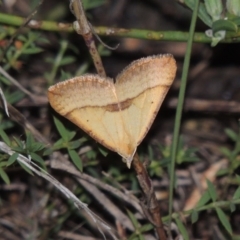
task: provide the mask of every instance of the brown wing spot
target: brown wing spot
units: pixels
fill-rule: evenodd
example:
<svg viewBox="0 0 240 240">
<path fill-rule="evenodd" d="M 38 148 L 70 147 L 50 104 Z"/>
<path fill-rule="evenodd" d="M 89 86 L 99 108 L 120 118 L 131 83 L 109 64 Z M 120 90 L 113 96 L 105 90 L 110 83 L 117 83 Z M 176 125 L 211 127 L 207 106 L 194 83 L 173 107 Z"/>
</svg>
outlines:
<svg viewBox="0 0 240 240">
<path fill-rule="evenodd" d="M 126 109 L 132 104 L 132 100 L 134 99 L 128 99 L 119 103 L 110 104 L 104 107 L 106 111 L 113 112 L 114 112 Z"/>
</svg>

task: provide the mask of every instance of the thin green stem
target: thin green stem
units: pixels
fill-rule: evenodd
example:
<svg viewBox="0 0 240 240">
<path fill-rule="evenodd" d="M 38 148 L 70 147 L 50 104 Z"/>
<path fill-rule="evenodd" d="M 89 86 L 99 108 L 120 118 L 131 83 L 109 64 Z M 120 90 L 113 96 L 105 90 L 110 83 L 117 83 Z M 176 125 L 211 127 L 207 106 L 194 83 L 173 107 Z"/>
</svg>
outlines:
<svg viewBox="0 0 240 240">
<path fill-rule="evenodd" d="M 167 222 L 171 219 L 182 218 L 184 216 L 188 216 L 194 211 L 199 212 L 212 209 L 213 210 L 217 207 L 222 208 L 220 209 L 226 208 L 230 209 L 231 205 L 233 205 L 240 204 L 240 199 L 232 199 L 234 200 L 226 201 L 221 201 L 210 203 L 206 205 L 199 207 L 197 207 L 193 209 L 181 212 L 176 213 L 172 213 L 171 215 L 166 216 L 162 218 L 163 222 Z"/>
<path fill-rule="evenodd" d="M 128 38 L 134 38 L 151 40 L 160 41 L 169 41 L 186 42 L 189 38 L 189 33 L 180 31 L 154 31 L 138 29 L 128 29 L 107 27 L 103 26 L 94 27 L 94 31 L 101 36 L 110 36 Z M 74 32 L 72 23 L 61 23 L 49 21 L 41 21 L 31 20 L 26 26 L 32 29 L 36 29 L 48 31 L 69 32 Z M 6 24 L 12 26 L 19 27 L 25 22 L 25 18 L 8 14 L 0 13 L 0 24 Z M 236 33 L 228 33 L 225 39 L 220 42 L 222 43 L 235 43 L 240 42 L 240 30 Z M 208 37 L 203 33 L 195 32 L 193 40 L 194 42 L 207 43 L 211 43 L 212 39 Z M 12 35 L 14 32 L 13 28 L 9 29 L 11 27 L 6 27 L 6 31 L 11 32 Z"/>
<path fill-rule="evenodd" d="M 62 40 L 60 43 L 60 49 L 53 63 L 54 63 L 52 68 L 51 72 L 47 78 L 48 78 L 48 84 L 49 86 L 52 85 L 58 70 L 61 64 L 61 62 L 66 51 L 68 46 L 68 42 L 66 40 Z"/>
<path fill-rule="evenodd" d="M 239 124 L 238 129 L 238 133 L 237 138 L 236 140 L 234 149 L 232 153 L 232 157 L 231 161 L 237 160 L 236 159 L 237 155 L 239 154 L 240 148 L 240 121 L 237 123 Z"/>
<path fill-rule="evenodd" d="M 189 33 L 189 38 L 187 43 L 187 47 L 186 54 L 184 60 L 183 71 L 181 80 L 181 84 L 180 88 L 179 97 L 176 113 L 175 121 L 173 138 L 173 142 L 171 156 L 170 178 L 171 179 L 170 184 L 169 205 L 169 213 L 170 217 L 172 214 L 173 198 L 173 194 L 175 179 L 175 162 L 177 153 L 179 136 L 181 120 L 185 93 L 187 81 L 188 72 L 189 68 L 191 52 L 193 41 L 194 33 L 197 17 L 199 2 L 199 0 L 196 0 L 195 5 L 195 6 L 192 18 Z"/>
</svg>

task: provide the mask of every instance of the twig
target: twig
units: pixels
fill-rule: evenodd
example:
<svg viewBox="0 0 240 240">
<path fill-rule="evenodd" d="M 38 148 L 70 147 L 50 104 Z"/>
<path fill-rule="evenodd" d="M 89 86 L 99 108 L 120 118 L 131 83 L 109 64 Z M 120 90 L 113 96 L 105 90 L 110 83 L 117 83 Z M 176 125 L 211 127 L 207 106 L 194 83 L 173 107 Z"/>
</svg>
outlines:
<svg viewBox="0 0 240 240">
<path fill-rule="evenodd" d="M 189 38 L 189 32 L 177 31 L 155 31 L 139 29 L 128 29 L 100 26 L 98 27 L 93 27 L 95 33 L 101 36 L 110 36 L 128 38 L 133 38 L 150 40 L 157 41 L 169 41 L 186 42 Z M 57 22 L 49 21 L 42 21 L 32 20 L 25 26 L 27 26 L 33 29 L 39 29 L 47 31 L 67 32 L 71 32 L 75 31 L 73 28 L 72 24 L 66 23 Z M 20 26 L 26 19 L 15 15 L 9 14 L 0 13 L 0 23 L 9 25 L 14 26 Z M 236 32 L 238 33 L 232 32 L 234 33 L 227 33 L 226 38 L 220 42 L 222 43 L 235 43 L 240 42 L 240 31 Z M 207 37 L 205 33 L 199 32 L 194 32 L 193 42 L 204 43 L 211 43 L 211 38 Z M 12 28 L 8 28 L 12 35 L 15 29 Z"/>
<path fill-rule="evenodd" d="M 155 226 L 158 236 L 160 240 L 167 240 L 162 221 L 161 216 L 160 210 L 160 206 L 157 200 L 152 184 L 151 180 L 146 169 L 140 160 L 136 152 L 135 154 L 132 163 L 133 166 L 137 175 L 138 180 L 143 192 L 147 205 L 146 207 L 150 215 L 151 216 L 147 216 L 151 222 L 153 222 Z"/>
<path fill-rule="evenodd" d="M 23 87 L 21 86 L 23 85 L 19 84 L 19 82 L 12 77 L 0 66 L 0 74 L 1 74 L 5 77 L 14 85 L 20 90 L 27 95 L 33 100 L 34 99 L 34 95 Z"/>
<path fill-rule="evenodd" d="M 0 99 L 1 103 L 0 105 L 2 105 L 2 107 L 5 111 L 6 114 L 9 118 L 9 113 L 7 105 L 7 103 L 6 99 L 2 90 L 2 88 L 0 88 L 0 93 L 1 101 Z"/>
<path fill-rule="evenodd" d="M 141 213 L 142 213 L 142 208 L 141 208 L 139 199 L 132 194 L 133 191 L 130 191 L 125 188 L 126 187 L 122 185 L 118 182 L 109 174 L 103 171 L 102 170 L 102 174 L 106 177 L 110 179 L 111 183 L 117 187 L 118 188 L 122 190 L 122 192 L 120 191 L 122 194 L 123 192 L 123 196 L 127 196 L 128 201 L 129 199 L 129 204 L 131 201 L 131 205 L 133 202 L 133 205 L 136 209 L 137 210 Z"/>
<path fill-rule="evenodd" d="M 87 46 L 92 57 L 95 67 L 97 71 L 100 76 L 106 76 L 106 75 L 102 62 L 101 58 L 96 47 L 92 32 L 92 28 L 88 21 L 87 21 L 81 0 L 71 0 L 70 3 L 70 9 L 72 6 L 74 14 L 77 20 L 77 26 L 75 23 L 75 28 L 78 34 L 81 34 L 84 39 Z"/>
<path fill-rule="evenodd" d="M 100 204 L 115 218 L 115 220 L 119 221 L 125 228 L 129 230 L 134 231 L 134 227 L 132 223 L 129 219 L 113 202 L 108 198 L 96 187 L 92 184 L 82 179 L 78 178 L 78 182 L 92 195 L 97 199 Z"/>
<path fill-rule="evenodd" d="M 59 160 L 55 158 L 51 160 L 51 167 L 54 169 L 62 170 L 67 172 L 90 183 L 95 185 L 104 190 L 109 192 L 117 197 L 122 200 L 129 204 L 142 214 L 142 210 L 140 205 L 136 198 L 132 196 L 128 196 L 128 195 L 113 187 L 107 184 L 100 181 L 100 180 L 93 177 L 87 174 L 79 172 L 73 165 L 71 162 L 61 161 L 59 161 Z"/>
<path fill-rule="evenodd" d="M 33 134 L 34 138 L 41 142 L 46 143 L 44 144 L 49 144 L 48 140 L 27 120 L 24 115 L 20 113 L 17 109 L 12 106 L 11 104 L 7 103 L 7 107 L 9 115 L 9 118 L 13 121 L 17 122 L 20 125 L 26 130 L 28 130 Z M 0 101 L 0 108 L 5 109 L 4 102 Z"/>
<path fill-rule="evenodd" d="M 185 99 L 184 107 L 184 111 L 206 112 L 217 113 L 235 113 L 239 114 L 240 110 L 240 103 L 236 101 L 213 100 L 196 99 L 193 99 L 187 98 L 189 99 Z M 167 102 L 168 107 L 172 108 L 176 108 L 178 102 L 178 98 L 172 98 Z"/>
<path fill-rule="evenodd" d="M 64 239 L 79 240 L 79 239 L 84 240 L 102 240 L 99 238 L 95 238 L 86 236 L 71 232 L 63 231 L 59 231 L 57 235 L 58 235 L 59 238 Z"/>
</svg>

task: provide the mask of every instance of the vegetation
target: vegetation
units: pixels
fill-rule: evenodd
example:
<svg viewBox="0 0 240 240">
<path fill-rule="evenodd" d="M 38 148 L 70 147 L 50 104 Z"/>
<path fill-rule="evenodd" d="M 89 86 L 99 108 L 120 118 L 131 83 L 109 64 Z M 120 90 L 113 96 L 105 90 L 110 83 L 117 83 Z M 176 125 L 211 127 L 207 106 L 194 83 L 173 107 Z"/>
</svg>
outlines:
<svg viewBox="0 0 240 240">
<path fill-rule="evenodd" d="M 30 9 L 14 11 L 14 6 L 2 6 L 0 14 L 0 56 L 1 61 L 0 72 L 2 107 L 0 114 L 0 177 L 2 181 L 0 191 L 1 216 L 0 229 L 6 239 L 87 239 L 87 235 L 93 239 L 157 239 L 152 222 L 143 214 L 140 190 L 136 176 L 132 169 L 128 170 L 118 156 L 98 144 L 74 125 L 54 112 L 49 106 L 46 94 L 48 87 L 59 81 L 94 71 L 93 61 L 81 36 L 74 31 L 72 26 L 73 16 L 66 3 L 55 1 L 50 3 L 22 0 Z M 198 56 L 197 60 L 191 57 L 194 53 L 193 43 L 206 44 L 209 55 L 214 56 L 215 51 L 231 45 L 239 41 L 240 11 L 240 4 L 238 0 L 227 0 L 226 4 L 219 0 L 210 0 L 206 1 L 190 0 L 182 1 L 171 22 L 168 16 L 170 12 L 167 3 L 161 3 L 163 17 L 175 26 L 163 31 L 159 25 L 156 30 L 132 28 L 131 15 L 132 4 L 139 7 L 135 14 L 140 14 L 147 5 L 151 11 L 146 12 L 146 17 L 156 13 L 160 15 L 160 8 L 156 10 L 157 3 L 140 3 L 136 0 L 132 3 L 116 4 L 115 9 L 112 3 L 102 0 L 84 0 L 83 4 L 89 21 L 93 21 L 94 31 L 102 39 L 103 43 L 97 42 L 97 49 L 104 63 L 106 72 L 113 76 L 121 67 L 124 58 L 124 65 L 139 57 L 138 51 L 144 46 L 146 50 L 140 52 L 141 56 L 160 53 L 156 49 L 164 50 L 164 46 L 174 46 L 181 80 L 176 82 L 167 98 L 152 130 L 138 149 L 139 154 L 151 177 L 160 206 L 167 233 L 171 232 L 172 238 L 182 235 L 183 239 L 214 239 L 214 235 L 221 239 L 240 239 L 240 234 L 238 226 L 240 197 L 239 157 L 240 149 L 240 130 L 237 119 L 239 115 L 239 99 L 209 99 L 203 94 L 203 100 L 209 100 L 208 105 L 203 105 L 203 101 L 193 107 L 189 104 L 190 113 L 183 110 L 188 106 L 190 95 L 194 100 L 199 98 L 186 91 L 187 81 L 192 81 L 191 62 L 198 61 L 209 66 L 201 71 L 211 70 L 210 57 Z M 192 17 L 184 20 L 190 28 L 187 33 L 177 25 L 177 15 L 184 11 Z M 209 129 L 205 123 L 203 134 L 196 128 L 203 118 L 212 124 Z M 124 7 L 129 18 L 126 29 L 121 28 L 125 18 L 119 12 Z M 101 9 L 114 11 L 119 8 L 116 19 L 109 14 L 104 15 Z M 240 63 L 238 58 L 234 56 L 224 64 L 228 66 Z M 187 47 L 183 54 L 178 52 L 180 41 L 187 42 Z M 109 21 L 106 27 L 94 24 L 95 18 L 101 22 Z M 105 46 L 114 44 L 120 42 L 120 46 L 114 50 Z M 177 104 L 171 104 L 176 96 L 176 88 L 179 92 Z M 216 90 L 222 83 L 217 79 L 214 86 Z M 219 106 L 225 105 L 227 110 L 223 112 Z M 161 46 L 162 41 L 168 41 L 167 45 Z M 239 86 L 234 85 L 233 93 Z M 115 25 L 111 25 L 111 16 Z M 215 132 L 215 126 L 221 128 Z M 130 37 L 132 41 L 126 42 Z"/>
</svg>

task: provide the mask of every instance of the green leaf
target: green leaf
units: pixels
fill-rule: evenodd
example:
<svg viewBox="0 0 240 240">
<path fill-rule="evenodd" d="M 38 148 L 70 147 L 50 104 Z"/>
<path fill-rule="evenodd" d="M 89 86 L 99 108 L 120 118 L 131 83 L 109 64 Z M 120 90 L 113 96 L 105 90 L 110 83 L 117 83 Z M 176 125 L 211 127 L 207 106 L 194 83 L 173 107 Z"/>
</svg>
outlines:
<svg viewBox="0 0 240 240">
<path fill-rule="evenodd" d="M 24 35 L 19 35 L 18 34 L 17 39 L 23 42 L 26 42 L 27 40 L 26 36 Z"/>
<path fill-rule="evenodd" d="M 6 184 L 10 184 L 10 180 L 8 176 L 5 171 L 1 168 L 0 169 L 0 176 Z"/>
<path fill-rule="evenodd" d="M 201 197 L 197 204 L 197 207 L 202 207 L 203 206 L 210 201 L 211 197 L 209 193 L 209 191 L 205 191 Z"/>
<path fill-rule="evenodd" d="M 238 175 L 236 175 L 236 178 L 239 185 L 240 183 L 240 176 Z"/>
<path fill-rule="evenodd" d="M 227 128 L 225 129 L 224 130 L 225 134 L 233 141 L 236 142 L 238 138 L 237 132 L 236 134 L 232 129 L 228 128 Z"/>
<path fill-rule="evenodd" d="M 48 156 L 53 153 L 53 149 L 51 148 L 45 148 L 42 155 L 44 156 Z"/>
<path fill-rule="evenodd" d="M 210 182 L 207 178 L 208 191 L 213 202 L 215 202 L 217 199 L 217 193 L 215 188 L 212 182 Z"/>
<path fill-rule="evenodd" d="M 220 149 L 221 153 L 223 153 L 226 157 L 231 158 L 232 154 L 232 150 L 231 152 L 228 148 L 224 147 L 221 147 Z"/>
<path fill-rule="evenodd" d="M 0 81 L 2 82 L 8 86 L 12 85 L 11 84 L 9 80 L 10 79 L 5 78 L 7 77 L 1 76 L 0 77 Z"/>
<path fill-rule="evenodd" d="M 217 173 L 217 175 L 215 176 L 221 177 L 222 176 L 226 176 L 224 175 L 228 174 L 228 169 L 220 169 Z"/>
<path fill-rule="evenodd" d="M 240 199 L 240 185 L 235 192 L 233 196 L 233 200 L 235 200 Z"/>
<path fill-rule="evenodd" d="M 32 134 L 29 132 L 27 132 L 26 135 L 26 149 L 29 149 L 27 150 L 31 149 L 31 147 L 34 141 Z"/>
<path fill-rule="evenodd" d="M 76 131 L 68 131 L 68 141 L 72 140 L 75 136 L 76 135 Z"/>
<path fill-rule="evenodd" d="M 33 152 L 37 152 L 43 150 L 45 147 L 43 143 L 39 142 L 35 142 L 33 143 L 32 144 L 30 150 Z"/>
<path fill-rule="evenodd" d="M 47 38 L 43 37 L 40 35 L 37 39 L 37 43 L 40 44 L 50 44 L 50 42 Z"/>
<path fill-rule="evenodd" d="M 208 13 L 204 4 L 200 2 L 198 12 L 198 16 L 207 26 L 211 27 L 212 25 L 212 20 Z M 195 0 L 185 0 L 184 3 L 192 10 L 194 10 L 195 6 Z"/>
<path fill-rule="evenodd" d="M 95 8 L 102 5 L 106 3 L 106 0 L 97 0 L 91 1 L 87 0 L 83 0 L 83 5 L 85 10 L 89 10 L 90 9 Z"/>
<path fill-rule="evenodd" d="M 240 17 L 235 18 L 230 20 L 236 24 L 236 25 L 240 26 Z"/>
<path fill-rule="evenodd" d="M 186 162 L 198 162 L 199 160 L 199 158 L 197 157 L 183 157 L 182 161 L 181 162 L 181 163 Z"/>
<path fill-rule="evenodd" d="M 59 64 L 59 66 L 62 66 L 73 63 L 74 61 L 75 63 L 76 58 L 72 56 L 67 56 L 63 58 Z"/>
<path fill-rule="evenodd" d="M 56 126 L 58 131 L 62 138 L 66 141 L 68 141 L 69 137 L 69 132 L 64 126 L 60 120 L 54 116 L 54 118 L 53 116 L 54 122 Z"/>
<path fill-rule="evenodd" d="M 43 51 L 43 49 L 36 47 L 34 47 L 32 48 L 25 49 L 21 52 L 24 54 L 35 54 L 39 53 Z"/>
<path fill-rule="evenodd" d="M 240 16 L 240 1 L 238 0 L 227 0 L 226 5 L 228 12 L 237 16 Z"/>
<path fill-rule="evenodd" d="M 55 60 L 54 58 L 50 57 L 46 57 L 45 60 L 46 63 L 54 64 Z"/>
<path fill-rule="evenodd" d="M 105 157 L 108 155 L 108 150 L 105 148 L 99 145 L 98 144 L 98 148 L 101 154 Z"/>
<path fill-rule="evenodd" d="M 25 149 L 25 144 L 19 139 L 15 137 L 12 138 L 15 140 L 15 141 L 21 152 L 23 149 Z M 15 148 L 15 147 L 14 146 L 14 148 Z"/>
<path fill-rule="evenodd" d="M 138 221 L 134 215 L 133 216 L 132 212 L 127 209 L 127 213 L 130 219 L 133 224 L 135 229 L 137 229 L 141 226 L 140 225 Z"/>
<path fill-rule="evenodd" d="M 222 0 L 205 0 L 204 3 L 205 1 L 205 6 L 208 13 L 212 18 L 213 21 L 215 21 L 221 18 L 221 16 L 223 9 Z"/>
<path fill-rule="evenodd" d="M 193 209 L 192 213 L 191 214 L 191 220 L 192 224 L 196 222 L 197 222 L 199 215 L 197 211 Z"/>
<path fill-rule="evenodd" d="M 69 142 L 69 147 L 67 148 L 71 149 L 75 149 L 79 148 L 82 144 L 82 141 L 81 143 L 80 139 L 77 140 Z"/>
<path fill-rule="evenodd" d="M 61 139 L 58 140 L 54 143 L 53 148 L 55 150 L 61 149 L 62 148 L 66 148 L 65 140 L 61 138 Z"/>
<path fill-rule="evenodd" d="M 12 104 L 13 104 L 21 100 L 25 95 L 23 92 L 16 90 L 18 91 L 11 92 L 13 93 L 8 93 L 7 97 L 6 95 L 7 102 L 11 103 Z"/>
<path fill-rule="evenodd" d="M 218 217 L 220 221 L 229 234 L 232 235 L 232 229 L 230 224 L 229 221 L 228 216 L 227 218 L 226 214 L 222 211 L 223 210 L 217 207 L 216 210 Z"/>
<path fill-rule="evenodd" d="M 72 74 L 68 72 L 65 72 L 65 71 L 61 69 L 60 73 L 61 71 L 61 77 L 60 78 L 61 80 L 65 80 L 71 78 L 72 78 Z"/>
<path fill-rule="evenodd" d="M 234 203 L 230 202 L 230 209 L 231 213 L 235 211 L 236 209 L 236 205 Z"/>
<path fill-rule="evenodd" d="M 152 147 L 149 145 L 148 148 L 148 155 L 150 161 L 151 159 L 151 163 L 154 159 L 154 156 Z"/>
<path fill-rule="evenodd" d="M 86 154 L 88 159 L 92 159 L 95 160 L 97 155 L 96 151 L 92 150 L 89 150 L 89 152 L 88 150 Z"/>
<path fill-rule="evenodd" d="M 0 123 L 2 129 L 5 131 L 6 129 L 10 129 L 14 127 L 14 125 L 12 121 L 7 120 L 5 121 L 1 121 L 1 125 Z"/>
<path fill-rule="evenodd" d="M 7 165 L 7 161 L 1 160 L 0 163 L 0 168 L 5 168 Z"/>
<path fill-rule="evenodd" d="M 11 46 L 10 46 L 6 54 L 7 62 L 11 63 L 11 59 L 12 60 L 14 56 L 13 56 L 16 51 L 15 47 Z"/>
<path fill-rule="evenodd" d="M 70 157 L 78 169 L 82 172 L 83 170 L 83 166 L 82 161 L 80 157 L 76 151 L 72 149 L 68 149 L 68 152 Z"/>
<path fill-rule="evenodd" d="M 41 156 L 40 156 L 37 154 L 33 152 L 31 152 L 30 155 L 33 160 L 41 164 L 41 165 L 46 171 L 46 166 L 44 161 Z"/>
<path fill-rule="evenodd" d="M 182 222 L 177 218 L 175 220 L 178 227 L 182 235 L 184 240 L 189 240 L 189 236 L 187 230 Z"/>
<path fill-rule="evenodd" d="M 138 239 L 141 240 L 145 240 L 144 236 L 142 234 L 138 236 Z"/>
<path fill-rule="evenodd" d="M 19 154 L 17 153 L 13 153 L 8 159 L 7 166 L 9 166 L 13 164 L 16 160 L 17 159 Z"/>
<path fill-rule="evenodd" d="M 0 135 L 5 143 L 9 146 L 11 145 L 11 142 L 9 138 L 3 129 L 0 127 Z"/>
<path fill-rule="evenodd" d="M 23 169 L 28 173 L 33 176 L 34 176 L 33 172 L 25 165 L 19 161 L 18 162 L 19 164 L 22 168 Z"/>
<path fill-rule="evenodd" d="M 23 152 L 24 149 L 20 147 L 16 146 L 12 146 L 12 150 L 16 152 L 23 153 L 24 151 Z"/>
<path fill-rule="evenodd" d="M 221 20 L 214 21 L 212 25 L 213 34 L 217 33 L 219 31 L 226 30 L 224 31 L 235 32 L 235 34 L 238 30 L 238 25 L 233 22 L 228 20 L 220 19 Z"/>
<path fill-rule="evenodd" d="M 151 224 L 146 224 L 141 227 L 139 229 L 140 232 L 143 233 L 151 230 L 154 229 L 153 225 Z"/>
<path fill-rule="evenodd" d="M 141 240 L 139 238 L 139 234 L 138 233 L 134 233 L 127 239 L 130 240 Z"/>
</svg>

